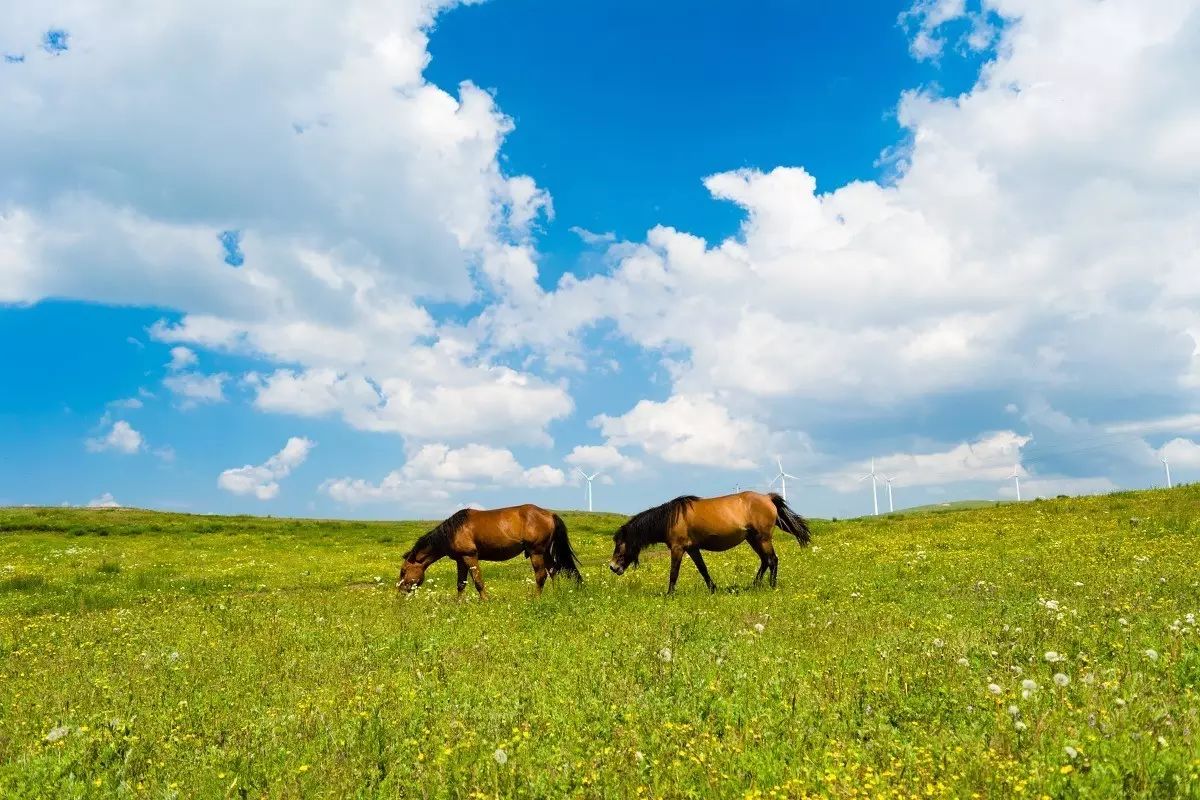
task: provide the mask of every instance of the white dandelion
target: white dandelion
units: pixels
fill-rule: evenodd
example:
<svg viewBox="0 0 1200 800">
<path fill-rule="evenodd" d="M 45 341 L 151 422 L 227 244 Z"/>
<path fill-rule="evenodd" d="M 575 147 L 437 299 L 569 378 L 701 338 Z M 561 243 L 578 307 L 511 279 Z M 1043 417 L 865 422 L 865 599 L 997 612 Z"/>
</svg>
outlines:
<svg viewBox="0 0 1200 800">
<path fill-rule="evenodd" d="M 1002 687 L 994 683 L 990 683 L 987 688 L 989 692 L 995 695 L 1000 695 L 1003 691 Z"/>
<path fill-rule="evenodd" d="M 50 730 L 45 737 L 45 741 L 48 743 L 53 743 L 67 736 L 70 732 L 70 728 L 67 726 L 59 726 Z"/>
<path fill-rule="evenodd" d="M 1066 687 L 1070 682 L 1070 677 L 1064 673 L 1055 673 L 1053 679 L 1055 684 L 1060 687 Z"/>
<path fill-rule="evenodd" d="M 492 755 L 497 764 L 502 766 L 506 764 L 508 760 L 508 755 L 505 750 L 501 748 L 497 748 Z"/>
<path fill-rule="evenodd" d="M 658 658 L 664 662 L 670 663 L 673 658 L 673 654 L 670 648 L 664 646 L 658 653 Z"/>
<path fill-rule="evenodd" d="M 1055 663 L 1066 659 L 1065 657 L 1055 651 L 1047 651 L 1044 655 L 1044 660 L 1049 663 Z"/>
<path fill-rule="evenodd" d="M 1153 649 L 1147 649 L 1143 652 L 1147 658 L 1152 661 L 1158 661 L 1159 655 L 1157 651 Z"/>
<path fill-rule="evenodd" d="M 760 634 L 765 631 L 765 626 L 761 623 L 755 623 L 754 628 L 755 632 Z"/>
<path fill-rule="evenodd" d="M 1022 721 L 1018 719 L 1014 722 L 1014 726 L 1015 730 L 1019 731 L 1024 731 L 1027 729 L 1027 725 Z"/>
<path fill-rule="evenodd" d="M 1074 759 L 1078 757 L 1078 752 L 1075 747 L 1069 746 L 1064 746 L 1064 752 L 1070 759 Z"/>
<path fill-rule="evenodd" d="M 968 659 L 964 657 L 960 657 L 957 661 L 959 665 L 964 667 L 969 666 L 970 663 Z"/>
</svg>

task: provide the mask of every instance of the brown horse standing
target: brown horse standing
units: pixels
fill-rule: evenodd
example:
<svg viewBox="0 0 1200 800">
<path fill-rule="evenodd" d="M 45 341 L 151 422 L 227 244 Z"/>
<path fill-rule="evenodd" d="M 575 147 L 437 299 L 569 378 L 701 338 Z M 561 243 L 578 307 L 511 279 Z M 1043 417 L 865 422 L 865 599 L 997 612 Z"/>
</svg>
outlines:
<svg viewBox="0 0 1200 800">
<path fill-rule="evenodd" d="M 776 585 L 778 561 L 773 544 L 773 528 L 777 527 L 794 535 L 802 546 L 809 544 L 810 532 L 806 520 L 792 511 L 780 495 L 746 491 L 737 494 L 705 499 L 694 496 L 683 496 L 637 514 L 620 527 L 614 536 L 614 549 L 610 569 L 619 576 L 631 565 L 637 566 L 641 549 L 650 544 L 665 543 L 671 551 L 671 565 L 668 594 L 674 591 L 684 553 L 690 556 L 711 592 L 717 589 L 709 574 L 700 551 L 725 551 L 745 541 L 755 550 L 762 562 L 753 583 L 758 586 L 769 569 L 771 587 Z"/>
<path fill-rule="evenodd" d="M 457 564 L 457 585 L 460 598 L 470 575 L 481 598 L 487 598 L 478 561 L 505 561 L 523 553 L 531 562 L 539 594 L 547 578 L 563 572 L 581 581 L 578 563 L 568 538 L 566 526 L 558 515 L 533 505 L 527 504 L 495 510 L 462 509 L 420 538 L 404 556 L 398 588 L 409 592 L 423 583 L 426 570 L 430 565 L 444 557 L 452 558 Z"/>
</svg>

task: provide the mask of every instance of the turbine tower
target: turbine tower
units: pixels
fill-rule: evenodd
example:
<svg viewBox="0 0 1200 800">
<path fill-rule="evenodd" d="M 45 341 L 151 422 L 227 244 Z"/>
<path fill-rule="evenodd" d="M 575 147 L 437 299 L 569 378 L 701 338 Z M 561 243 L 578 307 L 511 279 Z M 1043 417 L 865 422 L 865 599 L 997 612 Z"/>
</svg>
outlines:
<svg viewBox="0 0 1200 800">
<path fill-rule="evenodd" d="M 869 478 L 871 479 L 873 498 L 873 515 L 877 516 L 879 512 L 878 507 L 878 500 L 877 489 L 878 475 L 875 468 L 875 460 L 872 458 L 870 472 L 859 478 L 859 483 Z"/>
<path fill-rule="evenodd" d="M 768 483 L 768 490 L 776 481 L 780 481 L 780 495 L 785 502 L 787 498 L 786 491 L 786 478 L 798 479 L 796 477 L 785 472 L 782 466 L 781 458 L 777 456 L 777 462 L 779 470 L 778 474 Z"/>
<path fill-rule="evenodd" d="M 1164 466 L 1166 475 L 1166 483 L 1168 489 L 1172 488 L 1172 480 L 1170 471 L 1169 462 L 1165 455 L 1160 458 L 1160 459 Z"/>
<path fill-rule="evenodd" d="M 1019 464 L 1014 466 L 1013 472 L 1009 477 L 1014 480 L 1016 492 L 1016 498 L 1019 503 L 1022 500 L 1020 484 Z"/>
<path fill-rule="evenodd" d="M 593 506 L 592 483 L 593 479 L 600 475 L 600 472 L 598 471 L 589 476 L 578 467 L 576 467 L 576 471 L 587 481 L 587 503 L 589 512 L 593 512 Z"/>
<path fill-rule="evenodd" d="M 894 513 L 893 493 L 892 484 L 895 479 L 895 476 L 882 476 L 887 488 L 887 492 L 889 509 L 889 513 Z"/>
</svg>

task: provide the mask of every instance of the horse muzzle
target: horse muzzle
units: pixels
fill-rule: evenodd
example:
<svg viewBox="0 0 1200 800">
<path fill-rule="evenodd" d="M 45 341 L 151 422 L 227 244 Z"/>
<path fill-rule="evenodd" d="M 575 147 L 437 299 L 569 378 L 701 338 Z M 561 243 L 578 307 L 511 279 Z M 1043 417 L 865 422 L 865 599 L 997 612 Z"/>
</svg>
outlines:
<svg viewBox="0 0 1200 800">
<path fill-rule="evenodd" d="M 612 572 L 618 576 L 622 575 L 625 571 L 625 567 L 616 565 L 618 564 L 610 562 L 609 567 Z"/>
</svg>

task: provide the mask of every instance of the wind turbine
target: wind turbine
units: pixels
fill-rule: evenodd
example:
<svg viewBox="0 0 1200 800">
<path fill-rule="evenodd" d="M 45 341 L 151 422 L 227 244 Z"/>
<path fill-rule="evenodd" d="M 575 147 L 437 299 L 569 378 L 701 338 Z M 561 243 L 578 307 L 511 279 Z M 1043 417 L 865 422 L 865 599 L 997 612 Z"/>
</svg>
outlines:
<svg viewBox="0 0 1200 800">
<path fill-rule="evenodd" d="M 1166 481 L 1168 489 L 1172 488 L 1172 480 L 1169 465 L 1168 458 L 1164 455 L 1160 459 L 1164 466 L 1166 474 Z"/>
<path fill-rule="evenodd" d="M 598 471 L 589 476 L 578 467 L 576 467 L 576 471 L 587 481 L 587 491 L 588 511 L 593 512 L 592 487 L 592 480 L 601 474 Z"/>
<path fill-rule="evenodd" d="M 777 456 L 777 462 L 779 470 L 778 474 L 768 483 L 768 490 L 776 481 L 780 481 L 780 494 L 783 500 L 787 500 L 786 489 L 786 478 L 799 479 L 785 472 L 782 466 L 781 458 Z"/>
<path fill-rule="evenodd" d="M 875 468 L 875 460 L 872 458 L 870 472 L 859 478 L 859 483 L 869 478 L 871 479 L 873 496 L 873 515 L 879 515 L 878 504 L 877 487 L 878 475 Z"/>
<path fill-rule="evenodd" d="M 1022 499 L 1020 486 L 1019 465 L 1014 465 L 1013 473 L 1009 477 L 1014 480 L 1016 492 L 1016 498 L 1019 503 Z"/>
<path fill-rule="evenodd" d="M 893 493 L 892 484 L 895 479 L 895 476 L 882 476 L 887 488 L 888 501 L 889 509 L 889 513 L 894 513 Z"/>
</svg>

